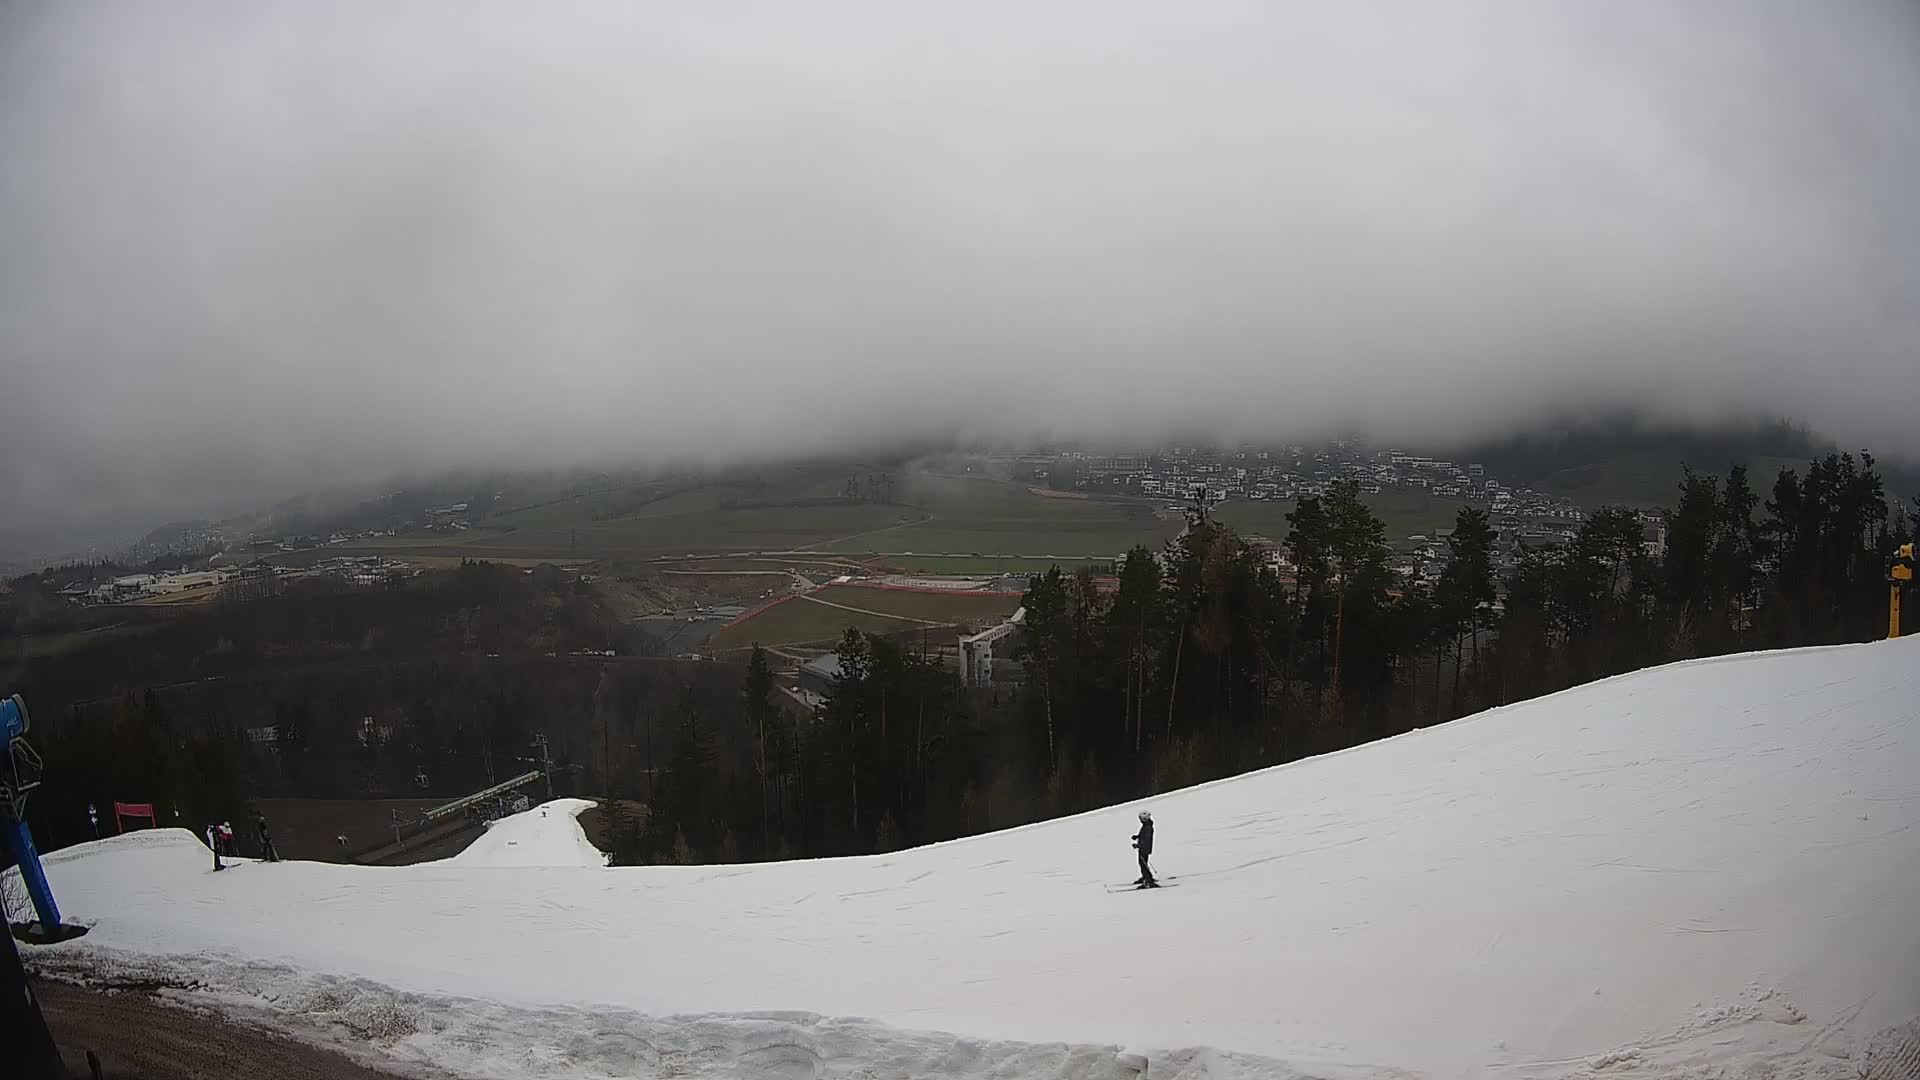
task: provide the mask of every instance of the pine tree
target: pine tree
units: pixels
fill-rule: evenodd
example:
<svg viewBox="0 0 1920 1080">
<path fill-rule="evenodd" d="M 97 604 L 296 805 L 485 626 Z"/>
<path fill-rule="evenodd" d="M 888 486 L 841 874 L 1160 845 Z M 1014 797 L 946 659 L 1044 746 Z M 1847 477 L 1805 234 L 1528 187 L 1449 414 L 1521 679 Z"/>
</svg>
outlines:
<svg viewBox="0 0 1920 1080">
<path fill-rule="evenodd" d="M 1040 688 L 1043 710 L 1044 750 L 1043 774 L 1050 774 L 1058 764 L 1057 729 L 1055 718 L 1055 701 L 1060 665 L 1070 646 L 1071 631 L 1066 583 L 1056 564 L 1044 574 L 1032 577 L 1021 603 L 1026 610 L 1025 629 L 1029 657 L 1028 666 L 1035 684 Z"/>
<path fill-rule="evenodd" d="M 1719 546 L 1724 522 L 1723 507 L 1716 478 L 1698 475 L 1684 467 L 1679 505 L 1665 515 L 1667 530 L 1667 552 L 1663 569 L 1667 619 L 1682 640 L 1693 642 L 1719 640 L 1711 626 L 1725 608 L 1715 570 L 1715 550 Z M 1691 644 L 1682 651 L 1693 652 Z"/>
<path fill-rule="evenodd" d="M 1334 606 L 1331 595 L 1334 579 L 1331 524 L 1318 497 L 1304 497 L 1287 516 L 1290 526 L 1287 542 L 1291 558 L 1296 568 L 1296 596 L 1300 605 L 1301 640 L 1303 648 L 1310 650 L 1314 658 L 1311 679 L 1317 701 L 1324 688 Z"/>
<path fill-rule="evenodd" d="M 1473 652 L 1478 656 L 1478 634 L 1489 625 L 1492 606 L 1498 600 L 1493 564 L 1493 545 L 1497 537 L 1485 511 L 1467 505 L 1457 512 L 1454 529 L 1448 540 L 1448 555 L 1435 591 L 1434 617 L 1439 640 L 1451 638 L 1454 658 L 1453 685 L 1453 715 L 1459 714 L 1463 647 L 1469 635 L 1473 640 Z M 1436 650 L 1436 687 L 1438 682 L 1438 655 Z"/>
<path fill-rule="evenodd" d="M 1144 739 L 1146 690 L 1150 676 L 1150 660 L 1165 624 L 1165 607 L 1160 566 L 1153 553 L 1142 545 L 1128 550 L 1120 571 L 1115 597 L 1108 614 L 1109 671 L 1120 673 L 1124 746 L 1130 745 L 1132 754 L 1139 754 Z"/>
<path fill-rule="evenodd" d="M 1754 516 L 1759 500 L 1747 482 L 1747 471 L 1745 465 L 1735 465 L 1730 470 L 1720 499 L 1716 540 L 1710 559 L 1716 592 L 1726 606 L 1730 632 L 1737 641 L 1744 636 L 1750 624 L 1750 610 L 1754 605 L 1763 543 L 1759 525 Z"/>
<path fill-rule="evenodd" d="M 770 847 L 772 824 L 771 771 L 769 757 L 769 726 L 777 727 L 777 714 L 770 698 L 774 690 L 774 679 L 764 651 L 757 643 L 752 648 L 742 689 L 743 709 L 748 726 L 756 741 L 755 767 L 758 783 L 761 825 L 761 847 L 763 851 Z"/>
<path fill-rule="evenodd" d="M 1387 581 L 1385 527 L 1360 498 L 1359 482 L 1347 478 L 1330 484 L 1325 502 L 1331 569 L 1336 579 L 1331 682 L 1343 690 L 1341 672 L 1350 619 L 1364 632 L 1381 611 Z M 1368 676 L 1377 675 L 1381 655 L 1377 652 L 1364 657 L 1360 670 Z"/>
</svg>

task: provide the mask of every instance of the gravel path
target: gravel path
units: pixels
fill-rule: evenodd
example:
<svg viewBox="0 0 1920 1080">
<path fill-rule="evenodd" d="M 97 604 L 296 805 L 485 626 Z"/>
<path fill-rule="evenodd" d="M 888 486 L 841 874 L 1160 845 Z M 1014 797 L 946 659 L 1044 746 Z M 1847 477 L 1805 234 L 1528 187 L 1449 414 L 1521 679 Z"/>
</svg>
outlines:
<svg viewBox="0 0 1920 1080">
<path fill-rule="evenodd" d="M 371 1070 L 331 1051 L 311 1047 L 288 1038 L 198 1012 L 159 1003 L 144 992 L 128 990 L 110 994 L 37 978 L 33 988 L 54 1038 L 78 1076 L 85 1076 L 84 1051 L 96 1051 L 108 1080 L 398 1080 L 397 1075 Z"/>
</svg>

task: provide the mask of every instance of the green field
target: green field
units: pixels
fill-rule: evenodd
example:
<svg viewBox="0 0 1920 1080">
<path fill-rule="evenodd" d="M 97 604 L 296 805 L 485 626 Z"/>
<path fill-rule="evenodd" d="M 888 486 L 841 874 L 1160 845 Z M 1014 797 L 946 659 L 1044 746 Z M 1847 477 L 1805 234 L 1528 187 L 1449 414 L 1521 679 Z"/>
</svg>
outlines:
<svg viewBox="0 0 1920 1080">
<path fill-rule="evenodd" d="M 1082 565 L 1104 566 L 1112 561 L 1111 556 L 1079 558 L 1023 558 L 1011 556 L 949 556 L 927 553 L 917 553 L 911 556 L 895 554 L 873 557 L 878 565 L 888 569 L 909 573 L 950 576 L 1001 574 L 1016 574 L 1029 575 L 1041 573 L 1056 565 L 1069 572 Z M 1137 542 L 1147 543 L 1146 537 Z"/>
<path fill-rule="evenodd" d="M 711 556 L 707 557 L 658 559 L 647 564 L 652 568 L 664 572 L 737 572 L 782 573 L 790 571 L 805 574 L 834 576 L 857 571 L 863 572 L 873 568 L 864 557 L 842 556 L 811 556 L 805 553 L 774 556 Z"/>
<path fill-rule="evenodd" d="M 893 503 L 835 502 L 823 484 L 808 479 L 777 489 L 731 482 L 664 491 L 642 486 L 555 499 L 500 513 L 491 522 L 465 532 L 424 534 L 344 545 L 417 559 L 594 560 L 672 561 L 666 565 L 695 569 L 797 569 L 804 573 L 846 572 L 837 562 L 932 574 L 1038 573 L 1053 565 L 1108 562 L 1138 543 L 1156 548 L 1179 532 L 1183 520 L 1161 500 L 1056 497 L 1004 480 L 914 472 L 900 476 Z M 1462 500 L 1388 491 L 1366 498 L 1394 541 L 1451 527 Z M 1217 519 L 1243 532 L 1284 542 L 1293 501 L 1234 501 L 1218 506 Z M 813 564 L 802 554 L 756 554 L 805 551 L 819 557 Z M 790 500 L 783 505 L 763 505 L 769 498 Z M 1596 484 L 1592 493 L 1617 490 Z"/>
<path fill-rule="evenodd" d="M 721 630 L 708 640 L 707 651 L 716 655 L 757 645 L 772 647 L 808 645 L 829 646 L 849 627 L 868 633 L 891 633 L 917 625 L 883 617 L 858 615 L 795 599 L 777 605 L 747 621 Z"/>
<path fill-rule="evenodd" d="M 457 533 L 432 533 L 364 541 L 340 546 L 410 556 L 460 556 L 476 558 L 599 559 L 654 557 L 686 553 L 793 549 L 819 544 L 920 520 L 924 515 L 908 507 L 868 504 L 693 509 L 674 514 L 640 515 L 601 520 L 585 516 L 569 518 L 546 506 L 534 520 L 504 514 L 492 524 Z"/>
<path fill-rule="evenodd" d="M 936 622 L 996 622 L 1011 614 L 1019 605 L 1019 598 L 1015 596 L 964 591 L 946 592 L 875 588 L 852 585 L 828 586 L 812 595 L 823 601 L 909 619 Z"/>
<path fill-rule="evenodd" d="M 1137 543 L 1154 546 L 1179 531 L 1179 520 L 1155 512 L 1161 504 L 1140 500 L 1066 498 L 1036 494 L 1016 482 L 924 474 L 912 475 L 903 495 L 928 512 L 928 521 L 825 545 L 823 549 L 847 553 L 886 553 L 888 565 L 923 567 L 906 561 L 930 554 L 964 555 L 984 560 L 971 569 L 997 568 L 1028 569 L 1057 560 L 1110 560 Z M 938 564 L 923 564 L 926 570 L 939 570 Z"/>
<path fill-rule="evenodd" d="M 800 473 L 775 483 L 726 482 L 668 489 L 658 484 L 636 484 L 549 499 L 502 511 L 468 531 L 422 533 L 340 546 L 416 558 L 550 559 L 655 559 L 683 555 L 801 550 L 908 569 L 955 573 L 1039 569 L 1054 561 L 1109 560 L 1137 542 L 1155 545 L 1177 531 L 1179 522 L 1145 501 L 1057 498 L 1034 494 L 1024 486 L 1006 481 L 914 472 L 898 477 L 892 503 L 839 501 L 833 479 Z M 958 555 L 974 561 L 963 564 L 919 561 L 926 555 Z"/>
<path fill-rule="evenodd" d="M 759 644 L 773 647 L 830 643 L 850 627 L 869 633 L 888 633 L 919 628 L 929 623 L 987 625 L 1009 616 L 1020 605 L 1017 597 L 962 592 L 946 593 L 904 591 L 848 585 L 828 587 L 811 594 L 827 604 L 799 598 L 780 603 L 719 632 L 709 642 L 710 651 L 718 653 Z"/>
<path fill-rule="evenodd" d="M 912 572 L 947 574 L 1036 573 L 1056 563 L 1108 562 L 1137 543 L 1156 548 L 1179 531 L 1182 521 L 1162 500 L 1044 496 L 1015 481 L 910 471 L 899 476 L 892 503 L 837 501 L 831 481 L 799 474 L 780 484 L 732 482 L 692 486 L 632 485 L 548 500 L 506 511 L 467 532 L 425 534 L 347 545 L 414 558 L 657 560 L 724 554 L 742 567 L 830 571 L 839 559 Z M 1366 498 L 1394 541 L 1449 528 L 1463 500 L 1389 491 Z M 1241 531 L 1284 542 L 1293 502 L 1234 500 L 1217 507 L 1217 519 Z M 1625 495 L 1652 485 L 1659 469 L 1650 461 L 1648 476 L 1615 474 L 1584 476 L 1589 497 Z M 805 565 L 803 555 L 751 555 L 746 552 L 814 552 L 821 561 Z M 686 567 L 722 569 L 708 558 Z"/>
<path fill-rule="evenodd" d="M 949 554 L 988 557 L 1036 559 L 1112 560 L 1137 543 L 1153 546 L 1175 534 L 1179 528 L 1147 518 L 1130 522 L 1090 520 L 1078 527 L 1064 528 L 1041 522 L 1009 520 L 933 524 L 905 527 L 855 541 L 833 544 L 827 549 L 845 554 L 876 553 L 905 558 L 928 554 Z"/>
</svg>

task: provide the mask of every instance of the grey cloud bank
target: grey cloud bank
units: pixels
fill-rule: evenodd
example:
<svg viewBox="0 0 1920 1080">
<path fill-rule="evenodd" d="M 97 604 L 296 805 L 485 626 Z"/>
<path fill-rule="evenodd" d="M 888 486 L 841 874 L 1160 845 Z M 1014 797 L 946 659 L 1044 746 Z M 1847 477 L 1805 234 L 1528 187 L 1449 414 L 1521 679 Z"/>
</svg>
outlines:
<svg viewBox="0 0 1920 1080">
<path fill-rule="evenodd" d="M 1151 437 L 1173 431 L 1304 436 L 1347 424 L 1416 441 L 1457 439 L 1523 429 L 1546 410 L 1635 408 L 1671 420 L 1774 412 L 1891 453 L 1920 453 L 1920 198 L 1920 10 L 1908 3 L 820 3 L 800 4 L 10 3 L 0 10 L 0 486 L 16 517 L 55 532 L 134 514 L 146 520 L 289 493 L 304 485 L 451 466 L 779 455 L 912 438 Z"/>
</svg>

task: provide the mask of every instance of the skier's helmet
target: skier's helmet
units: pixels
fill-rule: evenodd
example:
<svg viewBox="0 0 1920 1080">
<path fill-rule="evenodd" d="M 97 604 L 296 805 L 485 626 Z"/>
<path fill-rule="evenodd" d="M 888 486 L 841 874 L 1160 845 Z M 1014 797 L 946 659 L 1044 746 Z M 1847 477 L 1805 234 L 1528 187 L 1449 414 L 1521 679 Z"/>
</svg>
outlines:
<svg viewBox="0 0 1920 1080">
<path fill-rule="evenodd" d="M 1151 820 L 1151 811 L 1143 810 L 1140 811 L 1138 817 L 1142 822 Z"/>
</svg>

